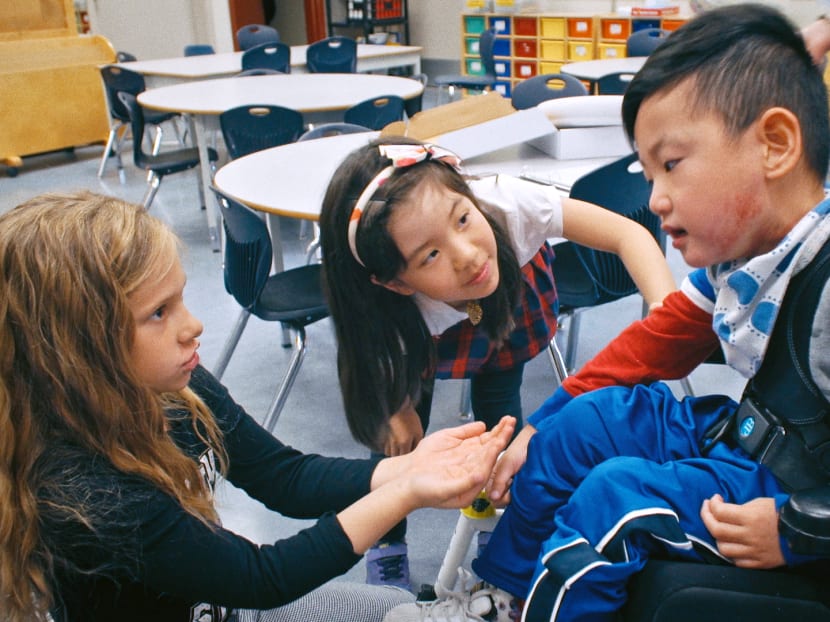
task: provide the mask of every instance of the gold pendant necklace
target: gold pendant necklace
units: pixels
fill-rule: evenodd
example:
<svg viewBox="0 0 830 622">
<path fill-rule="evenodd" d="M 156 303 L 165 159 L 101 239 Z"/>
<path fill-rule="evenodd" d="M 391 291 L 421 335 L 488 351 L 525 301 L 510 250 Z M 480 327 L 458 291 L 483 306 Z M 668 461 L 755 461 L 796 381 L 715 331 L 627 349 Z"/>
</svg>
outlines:
<svg viewBox="0 0 830 622">
<path fill-rule="evenodd" d="M 479 324 L 483 316 L 483 311 L 481 306 L 478 301 L 474 300 L 466 302 L 466 311 L 471 323 L 475 326 Z"/>
</svg>

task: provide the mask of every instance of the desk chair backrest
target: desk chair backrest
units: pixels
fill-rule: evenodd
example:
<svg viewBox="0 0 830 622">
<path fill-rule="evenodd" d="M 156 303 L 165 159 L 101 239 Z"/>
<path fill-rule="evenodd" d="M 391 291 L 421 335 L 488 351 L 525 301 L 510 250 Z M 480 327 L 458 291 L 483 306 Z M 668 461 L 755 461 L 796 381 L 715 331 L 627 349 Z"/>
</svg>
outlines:
<svg viewBox="0 0 830 622">
<path fill-rule="evenodd" d="M 650 187 L 639 166 L 637 153 L 632 153 L 585 175 L 576 181 L 571 188 L 569 197 L 596 204 L 642 224 L 662 246 L 662 235 L 659 218 L 649 210 Z M 565 242 L 571 245 L 577 258 L 590 276 L 594 286 L 593 301 L 586 305 L 584 300 L 576 306 L 592 306 L 612 301 L 635 293 L 637 288 L 617 254 L 599 251 L 571 242 Z M 557 287 L 561 277 L 557 271 Z M 567 275 L 562 275 L 562 280 L 567 282 Z"/>
<path fill-rule="evenodd" d="M 262 68 L 271 69 L 283 73 L 290 73 L 290 47 L 284 43 L 276 42 L 278 43 L 264 43 L 250 48 L 243 52 L 242 59 L 242 70 L 260 69 Z"/>
<path fill-rule="evenodd" d="M 581 310 L 621 299 L 637 292 L 637 288 L 621 260 L 615 254 L 598 251 L 566 240 L 553 246 L 556 256 L 553 268 L 560 306 L 559 316 L 569 320 L 566 331 L 567 340 L 562 363 L 567 373 L 575 368 Z M 639 168 L 637 154 L 631 154 L 587 174 L 576 181 L 569 194 L 573 198 L 591 202 L 643 224 L 663 246 L 659 218 L 648 210 L 650 187 Z"/>
<path fill-rule="evenodd" d="M 607 74 L 596 80 L 596 94 L 603 95 L 624 95 L 630 83 L 634 76 L 633 72 L 614 72 L 616 73 Z"/>
<path fill-rule="evenodd" d="M 647 28 L 639 30 L 630 35 L 626 42 L 626 56 L 630 57 L 635 56 L 647 56 L 663 43 L 670 33 L 657 27 L 653 28 Z"/>
<path fill-rule="evenodd" d="M 255 46 L 265 43 L 276 43 L 280 42 L 280 37 L 278 31 L 274 28 L 266 25 L 254 24 L 248 24 L 237 30 L 236 37 L 238 46 L 241 51 L 247 50 Z"/>
<path fill-rule="evenodd" d="M 485 75 L 495 77 L 496 73 L 494 55 L 494 49 L 496 36 L 496 32 L 493 27 L 482 32 L 479 38 L 479 53 L 485 71 Z"/>
<path fill-rule="evenodd" d="M 401 97 L 393 95 L 383 95 L 362 101 L 346 110 L 344 114 L 344 122 L 364 126 L 374 130 L 381 130 L 388 124 L 398 121 L 402 121 L 404 117 L 405 105 L 404 101 Z"/>
<path fill-rule="evenodd" d="M 347 123 L 332 122 L 315 126 L 305 132 L 298 138 L 298 142 L 333 136 L 371 131 L 370 128 L 355 124 Z"/>
<path fill-rule="evenodd" d="M 125 92 L 136 96 L 146 89 L 144 77 L 140 73 L 114 65 L 109 65 L 100 68 L 111 115 L 116 119 L 126 123 L 130 121 L 130 117 L 128 109 L 118 96 L 118 92 Z"/>
<path fill-rule="evenodd" d="M 536 106 L 541 102 L 562 97 L 589 95 L 587 88 L 581 81 L 575 77 L 567 74 L 555 73 L 549 73 L 536 76 L 517 83 L 513 88 L 511 101 L 513 106 L 518 110 L 528 109 Z"/>
<path fill-rule="evenodd" d="M 229 155 L 233 159 L 264 149 L 290 143 L 296 141 L 304 130 L 303 114 L 295 110 L 279 106 L 267 105 L 254 105 L 234 108 L 223 112 L 219 117 L 221 130 Z"/>
<path fill-rule="evenodd" d="M 258 215 L 240 204 L 220 197 L 223 227 L 226 235 L 224 257 L 224 283 L 226 291 L 245 309 L 250 309 L 257 301 L 270 273 L 273 255 L 271 240 L 266 224 Z"/>
<path fill-rule="evenodd" d="M 333 36 L 314 42 L 308 46 L 306 56 L 308 71 L 314 73 L 356 73 L 357 61 L 357 44 L 353 39 L 342 36 Z"/>
<path fill-rule="evenodd" d="M 215 50 L 212 45 L 208 44 L 189 44 L 184 47 L 184 55 L 189 56 L 208 55 L 215 54 Z"/>
</svg>

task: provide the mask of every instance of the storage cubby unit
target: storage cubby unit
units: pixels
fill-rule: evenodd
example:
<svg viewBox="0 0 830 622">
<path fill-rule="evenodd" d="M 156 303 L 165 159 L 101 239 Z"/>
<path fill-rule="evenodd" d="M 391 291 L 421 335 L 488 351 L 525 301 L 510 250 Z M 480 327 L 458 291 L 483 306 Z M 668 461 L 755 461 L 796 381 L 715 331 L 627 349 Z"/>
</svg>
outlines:
<svg viewBox="0 0 830 622">
<path fill-rule="evenodd" d="M 640 29 L 654 27 L 673 30 L 680 26 L 687 18 L 676 15 L 661 17 L 580 14 L 504 14 L 479 12 L 462 14 L 462 72 L 471 75 L 482 75 L 484 71 L 479 52 L 479 36 L 485 29 L 495 28 L 494 56 L 497 78 L 496 89 L 508 98 L 516 82 L 541 74 L 557 73 L 565 63 L 602 58 L 617 58 L 625 56 L 625 43 L 629 35 Z"/>
</svg>

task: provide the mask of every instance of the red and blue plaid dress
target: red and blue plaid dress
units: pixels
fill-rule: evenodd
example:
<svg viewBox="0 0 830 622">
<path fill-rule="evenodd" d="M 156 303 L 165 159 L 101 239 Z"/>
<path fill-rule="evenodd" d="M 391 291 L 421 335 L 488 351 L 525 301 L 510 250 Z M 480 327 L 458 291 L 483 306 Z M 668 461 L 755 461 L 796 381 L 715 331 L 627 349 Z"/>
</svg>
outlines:
<svg viewBox="0 0 830 622">
<path fill-rule="evenodd" d="M 437 355 L 436 377 L 441 379 L 468 378 L 481 372 L 508 369 L 531 359 L 546 348 L 555 333 L 557 325 L 558 299 L 553 274 L 554 252 L 547 241 L 522 269 L 523 292 L 514 313 L 515 328 L 501 347 L 495 349 L 488 336 L 482 328 L 474 326 L 466 319 L 452 326 L 436 337 Z"/>
</svg>

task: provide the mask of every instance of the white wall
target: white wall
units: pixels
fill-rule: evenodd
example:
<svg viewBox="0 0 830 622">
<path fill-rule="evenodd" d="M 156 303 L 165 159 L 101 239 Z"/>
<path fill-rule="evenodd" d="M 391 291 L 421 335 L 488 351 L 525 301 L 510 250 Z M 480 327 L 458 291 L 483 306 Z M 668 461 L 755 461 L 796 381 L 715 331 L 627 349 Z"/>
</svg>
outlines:
<svg viewBox="0 0 830 622">
<path fill-rule="evenodd" d="M 92 30 L 109 38 L 116 50 L 127 50 L 143 60 L 181 55 L 184 45 L 191 43 L 210 43 L 220 52 L 232 50 L 233 44 L 227 0 L 87 0 Z M 458 60 L 461 54 L 461 15 L 466 9 L 466 0 L 409 0 L 410 22 L 410 37 L 413 44 L 423 46 L 423 58 Z M 614 1 L 621 7 L 635 3 L 631 0 L 519 0 L 520 5 L 534 7 L 541 12 L 583 12 L 602 13 L 609 12 Z M 278 23 L 282 38 L 290 44 L 305 44 L 305 26 L 300 0 L 280 0 L 277 4 L 277 15 L 273 23 Z M 824 11 L 815 0 L 766 0 L 779 7 L 799 25 L 804 25 Z M 733 0 L 709 0 L 714 3 Z"/>
</svg>

